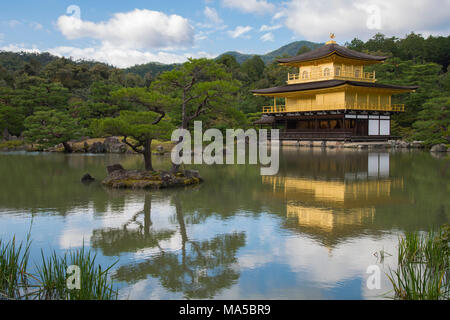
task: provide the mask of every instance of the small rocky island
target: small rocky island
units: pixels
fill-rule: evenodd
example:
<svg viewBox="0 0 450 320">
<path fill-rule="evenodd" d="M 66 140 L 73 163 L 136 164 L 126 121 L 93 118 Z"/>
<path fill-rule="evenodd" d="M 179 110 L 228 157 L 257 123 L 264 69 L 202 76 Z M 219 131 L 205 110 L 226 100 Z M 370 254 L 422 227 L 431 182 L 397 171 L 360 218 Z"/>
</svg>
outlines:
<svg viewBox="0 0 450 320">
<path fill-rule="evenodd" d="M 102 182 L 103 185 L 114 188 L 143 189 L 159 189 L 195 185 L 200 183 L 204 180 L 200 176 L 198 171 L 192 170 L 184 170 L 174 174 L 166 171 L 151 171 L 129 170 L 124 169 L 120 164 L 116 164 L 107 167 L 108 175 Z"/>
</svg>

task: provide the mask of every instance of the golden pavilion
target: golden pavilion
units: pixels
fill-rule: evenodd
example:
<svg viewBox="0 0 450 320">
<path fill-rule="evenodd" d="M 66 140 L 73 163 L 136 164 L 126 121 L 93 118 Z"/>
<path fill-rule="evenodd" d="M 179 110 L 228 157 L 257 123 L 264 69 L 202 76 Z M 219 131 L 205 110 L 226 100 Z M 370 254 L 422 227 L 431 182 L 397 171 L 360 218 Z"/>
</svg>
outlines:
<svg viewBox="0 0 450 320">
<path fill-rule="evenodd" d="M 341 140 L 356 141 L 387 140 L 391 138 L 390 122 L 392 114 L 406 111 L 404 105 L 392 104 L 392 96 L 396 94 L 415 91 L 418 87 L 381 84 L 376 81 L 375 72 L 367 72 L 364 67 L 375 64 L 382 63 L 388 58 L 383 56 L 375 56 L 351 50 L 336 43 L 332 33 L 331 38 L 325 45 L 306 53 L 293 57 L 276 60 L 279 64 L 296 68 L 298 73 L 288 75 L 287 85 L 278 87 L 254 90 L 253 94 L 260 96 L 273 97 L 274 101 L 272 106 L 263 107 L 263 117 L 254 123 L 261 125 L 270 125 L 274 128 L 280 128 L 280 140 Z M 283 99 L 284 103 L 276 103 Z"/>
</svg>

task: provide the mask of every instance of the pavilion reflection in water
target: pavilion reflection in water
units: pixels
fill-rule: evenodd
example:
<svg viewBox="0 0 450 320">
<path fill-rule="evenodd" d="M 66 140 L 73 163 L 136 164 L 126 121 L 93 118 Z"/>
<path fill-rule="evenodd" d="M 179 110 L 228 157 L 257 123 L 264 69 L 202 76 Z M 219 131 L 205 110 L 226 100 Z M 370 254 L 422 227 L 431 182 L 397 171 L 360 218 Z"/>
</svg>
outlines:
<svg viewBox="0 0 450 320">
<path fill-rule="evenodd" d="M 298 229 L 313 236 L 318 236 L 320 241 L 329 244 L 335 244 L 346 238 L 361 233 L 361 229 L 372 229 L 377 207 L 399 202 L 399 198 L 392 194 L 395 189 L 403 189 L 403 178 L 390 178 L 390 162 L 389 153 L 370 153 L 362 154 L 358 153 L 356 157 L 352 155 L 335 157 L 331 156 L 326 160 L 320 159 L 321 163 L 315 163 L 315 157 L 304 157 L 304 170 L 289 171 L 288 166 L 283 174 L 276 176 L 263 176 L 263 183 L 272 185 L 272 197 L 285 199 L 286 205 L 287 227 Z M 316 175 L 314 171 L 316 167 L 327 168 L 324 174 Z"/>
</svg>

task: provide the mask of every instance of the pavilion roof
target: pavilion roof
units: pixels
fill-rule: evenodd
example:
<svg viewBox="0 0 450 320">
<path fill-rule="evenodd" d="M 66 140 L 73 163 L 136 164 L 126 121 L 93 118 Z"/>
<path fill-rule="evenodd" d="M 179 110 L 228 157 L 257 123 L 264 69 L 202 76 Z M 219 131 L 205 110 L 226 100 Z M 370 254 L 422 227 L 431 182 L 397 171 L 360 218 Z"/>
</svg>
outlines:
<svg viewBox="0 0 450 320">
<path fill-rule="evenodd" d="M 376 62 L 379 61 L 383 61 L 388 58 L 385 56 L 375 56 L 360 52 L 352 50 L 334 43 L 330 43 L 313 50 L 294 57 L 278 59 L 277 62 L 284 64 L 295 63 L 315 60 L 319 59 L 335 54 L 346 58 L 353 59 L 363 60 Z"/>
<path fill-rule="evenodd" d="M 323 81 L 319 81 L 296 84 L 293 84 L 276 87 L 262 89 L 252 90 L 252 93 L 257 94 L 272 94 L 304 91 L 321 89 L 332 88 L 344 85 L 348 85 L 352 86 L 373 88 L 398 90 L 411 91 L 416 90 L 419 86 L 406 86 L 392 85 L 376 83 L 358 81 L 342 80 L 327 80 Z"/>
</svg>

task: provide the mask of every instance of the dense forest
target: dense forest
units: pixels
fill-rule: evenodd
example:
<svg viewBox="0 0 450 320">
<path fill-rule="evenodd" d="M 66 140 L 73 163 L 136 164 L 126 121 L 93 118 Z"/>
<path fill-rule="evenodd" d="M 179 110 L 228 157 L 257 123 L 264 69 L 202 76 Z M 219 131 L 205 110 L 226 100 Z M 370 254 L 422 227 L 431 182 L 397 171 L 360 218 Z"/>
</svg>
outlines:
<svg viewBox="0 0 450 320">
<path fill-rule="evenodd" d="M 134 147 L 141 148 L 149 141 L 142 138 L 149 131 L 148 139 L 167 138 L 166 131 L 176 127 L 190 128 L 194 119 L 204 120 L 204 126 L 221 128 L 232 127 L 251 127 L 254 120 L 260 117 L 261 106 L 272 104 L 267 98 L 252 96 L 250 90 L 286 84 L 288 68 L 278 65 L 274 60 L 265 62 L 260 56 L 248 57 L 240 64 L 232 54 L 225 54 L 214 60 L 202 59 L 192 59 L 183 65 L 166 65 L 155 63 L 123 69 L 91 61 L 75 61 L 46 54 L 0 52 L 0 133 L 26 137 L 27 141 L 42 144 L 53 144 L 64 143 L 82 136 L 97 136 L 117 134 L 133 137 Z M 366 42 L 357 39 L 345 44 L 350 49 L 390 57 L 384 64 L 371 66 L 370 70 L 375 70 L 379 82 L 389 84 L 416 85 L 420 87 L 415 93 L 398 95 L 392 103 L 405 103 L 407 111 L 394 117 L 393 134 L 401 136 L 407 140 L 420 140 L 429 145 L 440 143 L 450 143 L 450 80 L 448 74 L 448 67 L 450 59 L 450 37 L 425 37 L 412 33 L 401 39 L 378 34 Z M 304 45 L 295 54 L 310 51 L 313 45 Z M 149 123 L 136 123 L 137 119 L 146 119 Z"/>
</svg>

